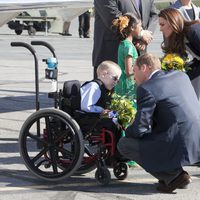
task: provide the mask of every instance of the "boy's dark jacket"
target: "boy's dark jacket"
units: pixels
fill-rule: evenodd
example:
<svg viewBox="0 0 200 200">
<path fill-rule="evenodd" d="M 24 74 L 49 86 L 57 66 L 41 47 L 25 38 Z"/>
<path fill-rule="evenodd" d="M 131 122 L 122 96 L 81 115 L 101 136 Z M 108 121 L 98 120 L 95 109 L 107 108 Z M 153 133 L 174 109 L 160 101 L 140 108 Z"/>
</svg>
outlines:
<svg viewBox="0 0 200 200">
<path fill-rule="evenodd" d="M 111 92 L 105 88 L 105 86 L 101 80 L 100 79 L 96 79 L 94 80 L 88 81 L 84 83 L 81 87 L 82 87 L 87 84 L 91 82 L 96 82 L 99 86 L 101 91 L 101 95 L 99 99 L 95 105 L 99 106 L 103 108 L 107 108 L 110 103 L 110 96 L 111 96 L 110 94 Z"/>
</svg>

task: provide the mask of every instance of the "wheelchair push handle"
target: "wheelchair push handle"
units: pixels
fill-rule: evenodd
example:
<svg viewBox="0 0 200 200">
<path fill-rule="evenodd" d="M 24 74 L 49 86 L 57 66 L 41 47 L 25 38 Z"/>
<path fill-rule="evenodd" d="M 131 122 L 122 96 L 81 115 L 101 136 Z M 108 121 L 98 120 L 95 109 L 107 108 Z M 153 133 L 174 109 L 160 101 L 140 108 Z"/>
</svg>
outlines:
<svg viewBox="0 0 200 200">
<path fill-rule="evenodd" d="M 36 54 L 36 52 L 32 46 L 26 43 L 22 42 L 11 42 L 11 46 L 14 47 L 23 47 L 27 49 L 31 52 L 34 57 L 35 65 L 35 86 L 36 102 L 36 110 L 39 110 L 40 109 L 39 94 L 39 77 L 38 73 L 39 75 L 38 64 L 38 60 Z"/>
<path fill-rule="evenodd" d="M 31 41 L 31 45 L 44 46 L 48 48 L 53 55 L 53 57 L 50 57 L 46 59 L 43 59 L 41 60 L 47 64 L 47 68 L 45 70 L 45 78 L 51 80 L 51 92 L 48 93 L 48 97 L 51 98 L 53 98 L 55 101 L 55 108 L 57 108 L 57 104 L 58 88 L 58 80 L 57 82 L 58 69 L 57 67 L 58 63 L 57 58 L 55 53 L 55 49 L 48 43 L 44 41 Z"/>
<path fill-rule="evenodd" d="M 41 45 L 39 46 L 44 46 L 48 48 L 51 52 L 53 54 L 53 58 L 54 56 L 56 59 L 55 49 L 52 47 L 53 46 L 48 43 L 44 41 L 31 41 L 31 44 L 34 45 L 39 45 L 37 46 Z"/>
<path fill-rule="evenodd" d="M 11 42 L 11 46 L 14 47 L 24 47 L 28 49 L 34 56 L 36 52 L 32 46 L 26 43 L 22 42 Z"/>
</svg>

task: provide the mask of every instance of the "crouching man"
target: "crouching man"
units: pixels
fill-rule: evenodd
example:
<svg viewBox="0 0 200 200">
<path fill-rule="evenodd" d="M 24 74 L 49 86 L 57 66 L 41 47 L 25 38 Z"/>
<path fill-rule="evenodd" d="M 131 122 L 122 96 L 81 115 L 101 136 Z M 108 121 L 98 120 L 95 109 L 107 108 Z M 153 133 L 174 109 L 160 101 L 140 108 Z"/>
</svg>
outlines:
<svg viewBox="0 0 200 200">
<path fill-rule="evenodd" d="M 159 180 L 158 190 L 162 192 L 170 193 L 179 188 L 184 188 L 191 182 L 191 178 L 187 172 L 183 170 L 183 166 L 194 164 L 200 161 L 200 105 L 198 101 L 194 90 L 188 77 L 185 73 L 178 71 L 165 72 L 161 70 L 161 64 L 158 58 L 150 54 L 144 54 L 137 59 L 133 68 L 134 78 L 138 86 L 137 89 L 137 111 L 134 122 L 126 129 L 124 138 L 121 138 L 118 144 L 118 149 L 121 154 L 127 158 L 135 161 L 145 169 L 149 173 Z"/>
</svg>

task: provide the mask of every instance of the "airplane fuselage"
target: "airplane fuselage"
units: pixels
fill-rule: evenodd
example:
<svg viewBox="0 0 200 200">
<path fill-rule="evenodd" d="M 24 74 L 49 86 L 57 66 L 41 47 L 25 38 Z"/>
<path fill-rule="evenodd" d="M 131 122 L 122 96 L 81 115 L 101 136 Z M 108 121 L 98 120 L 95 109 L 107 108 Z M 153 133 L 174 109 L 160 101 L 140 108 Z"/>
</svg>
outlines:
<svg viewBox="0 0 200 200">
<path fill-rule="evenodd" d="M 90 8 L 93 7 L 93 1 L 91 0 L 42 0 L 44 1 L 38 0 L 11 0 L 9 1 L 5 0 L 1 0 L 0 3 L 0 26 L 1 26 L 9 21 L 15 17 L 20 13 L 24 11 L 36 9 L 40 9 L 55 8 L 65 9 L 65 11 L 67 14 L 62 16 L 63 20 L 68 21 L 72 20 L 75 17 L 84 12 Z"/>
</svg>

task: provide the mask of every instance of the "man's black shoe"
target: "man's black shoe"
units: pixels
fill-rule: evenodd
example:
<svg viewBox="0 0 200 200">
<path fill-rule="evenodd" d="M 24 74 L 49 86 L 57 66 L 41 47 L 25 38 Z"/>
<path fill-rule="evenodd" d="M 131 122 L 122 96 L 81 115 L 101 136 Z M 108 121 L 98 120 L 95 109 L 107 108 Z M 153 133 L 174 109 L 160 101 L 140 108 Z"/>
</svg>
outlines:
<svg viewBox="0 0 200 200">
<path fill-rule="evenodd" d="M 177 188 L 179 189 L 187 189 L 190 183 L 185 183 L 187 184 L 184 183 Z M 160 180 L 158 181 L 159 185 L 166 185 L 164 181 L 162 180 Z M 158 185 L 158 187 L 159 187 L 159 186 Z"/>
<path fill-rule="evenodd" d="M 196 163 L 192 166 L 195 166 L 200 167 L 200 162 Z"/>
<path fill-rule="evenodd" d="M 60 35 L 65 36 L 72 36 L 72 34 L 68 33 L 59 33 Z"/>
<path fill-rule="evenodd" d="M 90 38 L 90 36 L 91 35 L 87 34 L 82 35 L 85 37 L 83 38 Z"/>
<path fill-rule="evenodd" d="M 191 183 L 191 178 L 187 172 L 186 171 L 182 171 L 182 173 L 176 178 L 168 184 L 166 184 L 163 182 L 159 183 L 159 186 L 157 188 L 158 191 L 165 193 L 171 193 L 178 188 L 185 186 L 183 187 L 185 187 L 189 184 Z"/>
</svg>

